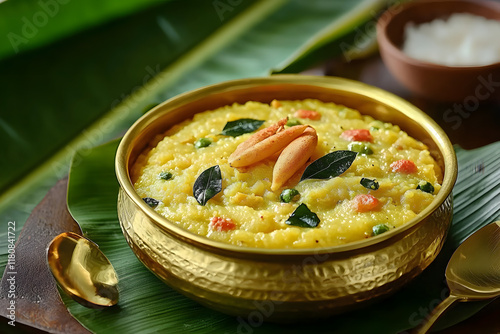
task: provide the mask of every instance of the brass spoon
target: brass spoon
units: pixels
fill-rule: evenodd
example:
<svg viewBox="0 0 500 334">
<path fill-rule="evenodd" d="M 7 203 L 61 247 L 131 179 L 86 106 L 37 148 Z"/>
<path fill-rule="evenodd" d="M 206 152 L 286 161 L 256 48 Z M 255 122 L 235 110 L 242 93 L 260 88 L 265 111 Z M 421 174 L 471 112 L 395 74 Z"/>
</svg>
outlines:
<svg viewBox="0 0 500 334">
<path fill-rule="evenodd" d="M 96 308 L 101 308 L 114 305 L 118 302 L 118 279 L 114 268 L 96 244 L 89 240 L 77 234 L 70 232 L 65 232 L 55 237 L 51 242 L 47 250 L 47 258 L 49 267 L 59 286 L 72 298 L 79 303 L 87 307 Z"/>
<path fill-rule="evenodd" d="M 500 220 L 485 226 L 474 233 L 463 242 L 453 254 L 446 268 L 446 278 L 448 286 L 450 289 L 450 295 L 433 310 L 427 319 L 420 326 L 416 328 L 415 333 L 421 334 L 427 333 L 438 318 L 453 304 L 458 301 L 462 302 L 483 300 L 493 298 L 500 295 Z"/>
</svg>

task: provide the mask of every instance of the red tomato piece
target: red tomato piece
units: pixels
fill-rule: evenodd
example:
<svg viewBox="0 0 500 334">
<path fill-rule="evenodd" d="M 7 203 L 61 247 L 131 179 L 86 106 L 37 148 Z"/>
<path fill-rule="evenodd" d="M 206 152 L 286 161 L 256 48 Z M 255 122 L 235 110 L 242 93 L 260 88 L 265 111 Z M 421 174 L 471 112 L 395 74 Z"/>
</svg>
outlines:
<svg viewBox="0 0 500 334">
<path fill-rule="evenodd" d="M 294 117 L 311 119 L 312 120 L 318 120 L 321 118 L 321 114 L 318 112 L 310 110 L 300 109 L 294 113 Z"/>
<path fill-rule="evenodd" d="M 350 130 L 347 130 L 343 132 L 340 136 L 342 138 L 346 140 L 353 141 L 361 141 L 372 142 L 373 138 L 369 130 L 365 129 L 354 129 Z"/>
<path fill-rule="evenodd" d="M 373 196 L 369 194 L 362 194 L 355 196 L 352 201 L 353 207 L 357 212 L 367 212 L 373 210 L 377 208 L 379 204 L 379 200 Z"/>
<path fill-rule="evenodd" d="M 236 228 L 236 224 L 229 218 L 216 217 L 212 217 L 210 221 L 210 222 L 209 226 L 214 230 L 222 232 L 226 232 L 230 230 L 232 230 Z"/>
<path fill-rule="evenodd" d="M 415 173 L 419 170 L 418 169 L 414 162 L 410 160 L 402 159 L 392 163 L 390 166 L 393 172 L 397 172 L 405 174 L 410 174 Z"/>
</svg>

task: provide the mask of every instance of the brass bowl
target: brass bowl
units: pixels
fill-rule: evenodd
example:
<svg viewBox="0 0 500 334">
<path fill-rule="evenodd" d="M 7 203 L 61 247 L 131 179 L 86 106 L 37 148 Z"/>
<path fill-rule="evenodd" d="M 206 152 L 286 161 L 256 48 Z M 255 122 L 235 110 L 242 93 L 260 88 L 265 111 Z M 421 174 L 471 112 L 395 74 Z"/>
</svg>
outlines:
<svg viewBox="0 0 500 334">
<path fill-rule="evenodd" d="M 159 105 L 138 120 L 126 133 L 119 146 L 116 157 L 116 174 L 121 187 L 118 200 L 118 214 L 122 229 L 128 243 L 139 259 L 163 281 L 181 293 L 207 306 L 225 313 L 245 317 L 250 321 L 257 319 L 280 322 L 298 321 L 333 315 L 359 307 L 397 290 L 415 277 L 434 260 L 443 245 L 452 217 L 452 191 L 457 175 L 456 157 L 452 146 L 443 130 L 427 115 L 403 99 L 375 87 L 341 78 L 293 75 L 281 75 L 264 78 L 244 79 L 220 83 L 179 95 Z M 275 99 L 300 99 L 311 98 L 345 105 L 381 120 L 397 124 L 411 135 L 425 143 L 444 171 L 442 187 L 431 205 L 408 223 L 376 237 L 335 247 L 308 249 L 262 249 L 236 246 L 219 242 L 191 233 L 170 222 L 152 209 L 136 194 L 130 179 L 129 172 L 138 155 L 145 149 L 152 138 L 180 121 L 190 118 L 196 113 L 216 108 L 236 102 L 243 103 L 250 100 L 268 103 Z"/>
</svg>

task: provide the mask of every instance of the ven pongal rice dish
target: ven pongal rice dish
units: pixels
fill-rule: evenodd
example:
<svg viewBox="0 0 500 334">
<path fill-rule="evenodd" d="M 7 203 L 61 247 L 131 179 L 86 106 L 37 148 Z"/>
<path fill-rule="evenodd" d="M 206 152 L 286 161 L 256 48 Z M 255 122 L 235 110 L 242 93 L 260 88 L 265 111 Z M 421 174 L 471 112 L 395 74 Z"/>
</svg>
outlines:
<svg viewBox="0 0 500 334">
<path fill-rule="evenodd" d="M 158 213 L 187 230 L 215 240 L 240 246 L 270 248 L 308 248 L 340 245 L 378 235 L 408 222 L 432 202 L 440 187 L 442 172 L 424 144 L 409 136 L 396 125 L 379 121 L 344 106 L 309 99 L 301 101 L 274 101 L 269 104 L 249 101 L 243 105 L 235 104 L 197 114 L 156 137 L 148 149 L 139 156 L 130 173 L 137 193 Z"/>
</svg>

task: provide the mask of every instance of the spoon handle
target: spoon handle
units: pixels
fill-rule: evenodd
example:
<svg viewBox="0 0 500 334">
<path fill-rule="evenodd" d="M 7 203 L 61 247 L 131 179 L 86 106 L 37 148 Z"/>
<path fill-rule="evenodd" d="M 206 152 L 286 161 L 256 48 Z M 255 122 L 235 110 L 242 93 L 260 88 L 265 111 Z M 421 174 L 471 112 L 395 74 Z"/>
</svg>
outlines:
<svg viewBox="0 0 500 334">
<path fill-rule="evenodd" d="M 450 295 L 434 308 L 427 318 L 423 320 L 421 324 L 417 327 L 415 329 L 413 333 L 416 334 L 423 334 L 427 333 L 442 314 L 454 303 L 460 299 L 458 296 Z"/>
</svg>

